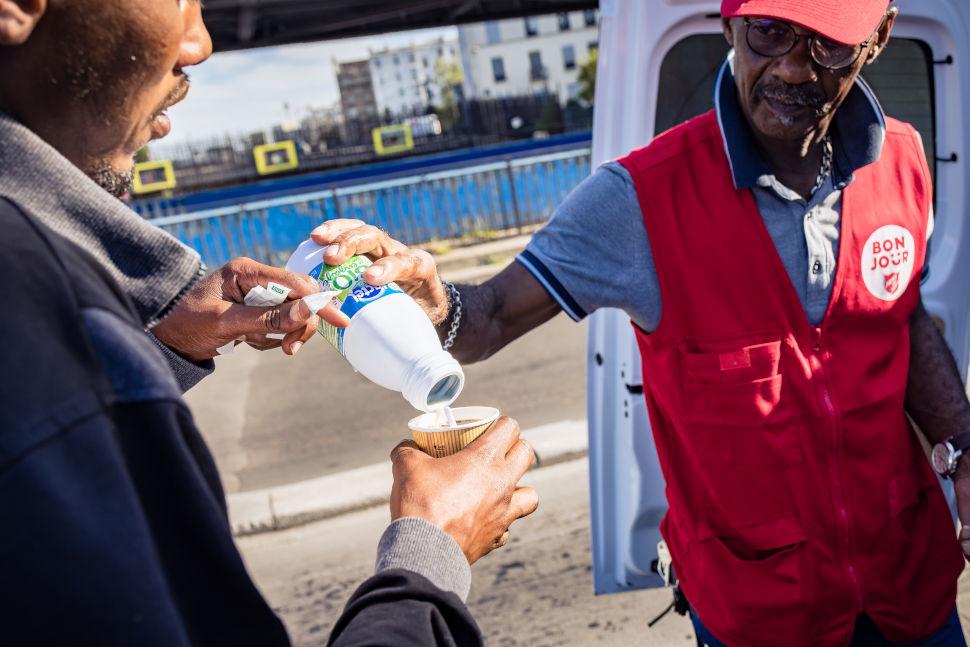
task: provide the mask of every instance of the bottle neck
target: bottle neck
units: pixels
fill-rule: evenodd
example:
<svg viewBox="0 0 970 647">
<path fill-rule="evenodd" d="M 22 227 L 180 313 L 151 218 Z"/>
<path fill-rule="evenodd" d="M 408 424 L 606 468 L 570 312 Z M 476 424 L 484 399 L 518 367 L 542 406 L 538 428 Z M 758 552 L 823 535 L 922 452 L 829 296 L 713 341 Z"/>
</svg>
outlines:
<svg viewBox="0 0 970 647">
<path fill-rule="evenodd" d="M 447 351 L 437 350 L 421 357 L 414 363 L 405 376 L 402 392 L 405 399 L 418 410 L 425 411 L 438 410 L 453 403 L 459 397 L 464 385 L 464 374 L 460 365 Z"/>
</svg>

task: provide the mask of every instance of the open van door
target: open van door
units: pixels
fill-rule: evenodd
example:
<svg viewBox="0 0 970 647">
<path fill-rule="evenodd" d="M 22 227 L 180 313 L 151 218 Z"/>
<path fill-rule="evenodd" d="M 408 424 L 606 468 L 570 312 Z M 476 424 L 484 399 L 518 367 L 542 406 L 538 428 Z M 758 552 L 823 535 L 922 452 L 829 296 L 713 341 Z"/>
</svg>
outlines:
<svg viewBox="0 0 970 647">
<path fill-rule="evenodd" d="M 924 278 L 923 297 L 927 309 L 939 320 L 964 377 L 970 355 L 970 228 L 968 198 L 970 143 L 970 3 L 965 0 L 896 0 L 900 11 L 890 46 L 864 74 L 889 115 L 912 123 L 921 133 L 935 181 L 936 227 L 930 245 L 929 271 Z M 641 362 L 629 318 L 618 310 L 596 312 L 590 324 L 587 358 L 590 485 L 594 587 L 598 595 L 663 585 L 655 570 L 660 522 L 666 509 L 664 487 L 642 394 Z M 651 140 L 654 135 L 712 108 L 715 76 L 727 52 L 717 0 L 602 0 L 593 143 L 593 163 L 597 166 Z"/>
</svg>

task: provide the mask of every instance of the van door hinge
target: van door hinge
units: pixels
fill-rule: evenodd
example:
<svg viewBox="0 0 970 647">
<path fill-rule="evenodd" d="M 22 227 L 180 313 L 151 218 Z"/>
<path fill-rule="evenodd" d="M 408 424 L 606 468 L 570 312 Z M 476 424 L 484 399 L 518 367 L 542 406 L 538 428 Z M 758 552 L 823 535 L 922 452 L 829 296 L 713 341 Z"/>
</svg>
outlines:
<svg viewBox="0 0 970 647">
<path fill-rule="evenodd" d="M 933 61 L 934 65 L 952 65 L 956 62 L 952 55 L 948 55 L 943 59 Z"/>
<path fill-rule="evenodd" d="M 643 394 L 643 384 L 626 384 L 626 390 L 631 394 Z"/>
</svg>

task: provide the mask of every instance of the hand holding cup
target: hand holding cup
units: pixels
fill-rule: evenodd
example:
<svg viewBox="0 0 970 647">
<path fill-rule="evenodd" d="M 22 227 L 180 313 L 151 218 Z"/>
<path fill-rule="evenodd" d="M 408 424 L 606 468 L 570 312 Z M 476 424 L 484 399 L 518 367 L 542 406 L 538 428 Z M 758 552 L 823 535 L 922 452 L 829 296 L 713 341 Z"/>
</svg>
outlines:
<svg viewBox="0 0 970 647">
<path fill-rule="evenodd" d="M 500 411 L 494 407 L 472 406 L 450 409 L 457 423 L 452 427 L 445 422 L 440 412 L 429 412 L 411 419 L 408 424 L 413 440 L 424 451 L 437 459 L 456 453 L 482 435 L 500 417 Z"/>
<path fill-rule="evenodd" d="M 514 521 L 530 514 L 538 507 L 538 496 L 532 488 L 518 486 L 518 482 L 536 459 L 532 448 L 521 439 L 518 423 L 507 417 L 502 417 L 474 441 L 457 453 L 441 458 L 433 458 L 424 452 L 411 440 L 403 441 L 392 452 L 394 480 L 390 503 L 392 520 L 404 517 L 417 517 L 427 520 L 454 538 L 471 564 L 507 542 L 509 528 Z"/>
</svg>

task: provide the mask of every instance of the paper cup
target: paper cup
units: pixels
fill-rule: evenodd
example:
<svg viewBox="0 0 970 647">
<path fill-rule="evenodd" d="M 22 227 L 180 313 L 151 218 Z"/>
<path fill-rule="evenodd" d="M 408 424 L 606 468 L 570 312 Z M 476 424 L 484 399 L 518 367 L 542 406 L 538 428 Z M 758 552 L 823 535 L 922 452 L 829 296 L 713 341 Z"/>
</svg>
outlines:
<svg viewBox="0 0 970 647">
<path fill-rule="evenodd" d="M 461 450 L 481 435 L 496 421 L 500 414 L 499 410 L 493 407 L 473 406 L 452 408 L 455 419 L 461 423 L 454 427 L 443 426 L 443 417 L 437 412 L 427 413 L 411 419 L 408 424 L 415 442 L 426 453 L 436 458 L 448 456 Z"/>
</svg>

